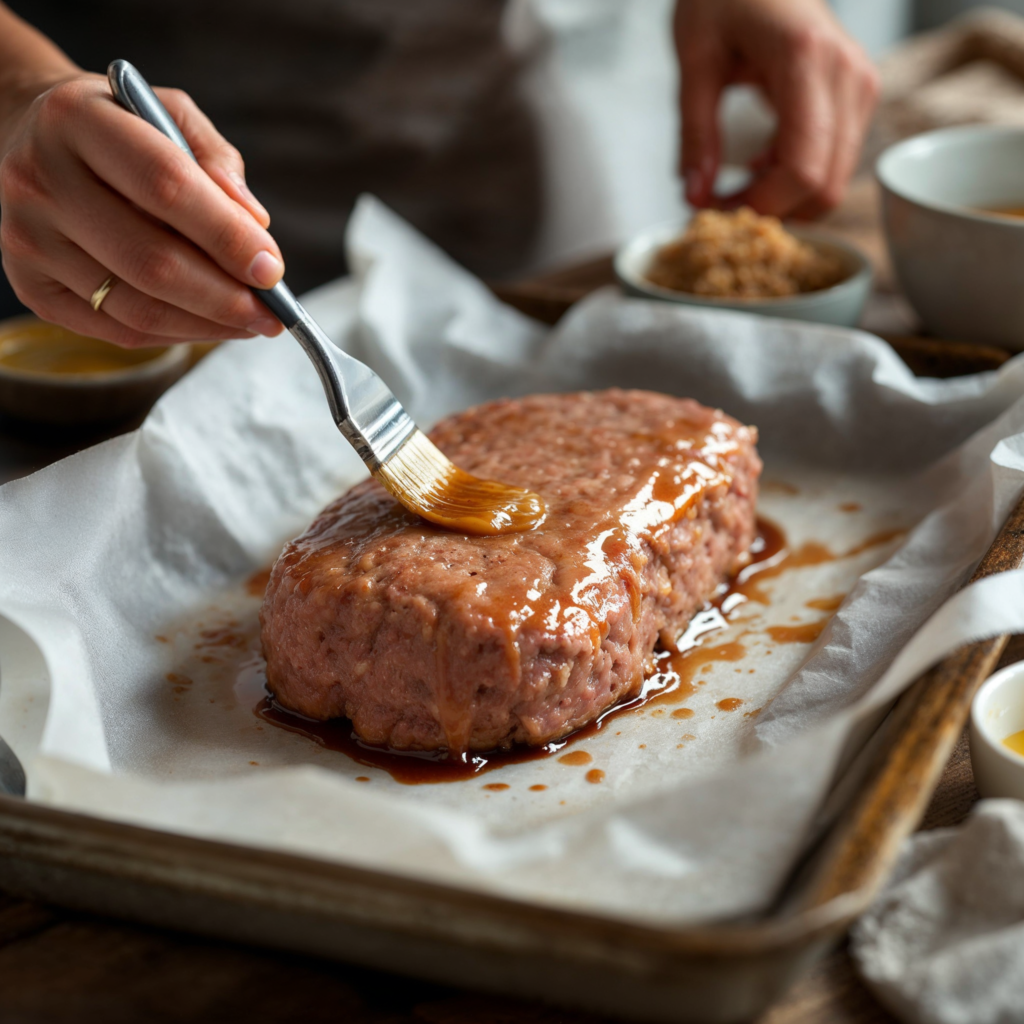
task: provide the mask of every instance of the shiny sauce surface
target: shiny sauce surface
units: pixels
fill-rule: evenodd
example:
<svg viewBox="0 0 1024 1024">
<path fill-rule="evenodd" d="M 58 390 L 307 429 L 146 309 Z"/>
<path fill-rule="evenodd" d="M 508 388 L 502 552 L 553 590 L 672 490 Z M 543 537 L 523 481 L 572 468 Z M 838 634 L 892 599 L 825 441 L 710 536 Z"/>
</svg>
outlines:
<svg viewBox="0 0 1024 1024">
<path fill-rule="evenodd" d="M 408 510 L 434 524 L 456 532 L 486 536 L 535 529 L 543 522 L 546 512 L 545 503 L 539 495 L 525 488 L 475 476 L 452 463 L 427 437 L 418 431 L 374 474 L 386 490 Z"/>
<path fill-rule="evenodd" d="M 6 326 L 0 325 L 0 367 L 26 373 L 42 375 L 73 376 L 100 374 L 126 370 L 153 360 L 165 352 L 165 348 L 126 349 L 101 340 L 83 336 L 61 327 L 28 319 L 19 319 Z"/>
<path fill-rule="evenodd" d="M 657 650 L 652 671 L 648 673 L 638 693 L 606 710 L 586 726 L 568 736 L 538 747 L 518 746 L 511 749 L 453 755 L 446 751 L 402 751 L 370 745 L 357 738 L 348 719 L 317 721 L 285 709 L 269 694 L 256 705 L 255 715 L 267 723 L 300 734 L 326 748 L 345 754 L 361 765 L 387 771 L 397 782 L 409 785 L 463 781 L 495 769 L 561 754 L 559 760 L 573 767 L 591 764 L 591 755 L 577 748 L 562 754 L 566 747 L 594 735 L 616 718 L 652 704 L 679 704 L 696 691 L 695 676 L 703 666 L 720 661 L 738 661 L 747 652 L 740 642 L 701 647 L 699 635 L 688 641 L 685 636 L 674 650 Z M 758 533 L 751 550 L 751 561 L 745 572 L 756 571 L 757 566 L 770 564 L 786 549 L 784 532 L 769 520 L 758 519 Z M 710 608 L 724 605 L 735 591 L 734 582 L 723 587 Z M 678 717 L 691 717 L 689 709 L 679 709 L 688 713 Z"/>
<path fill-rule="evenodd" d="M 408 593 L 439 607 L 458 607 L 459 617 L 503 632 L 511 670 L 517 675 L 518 635 L 524 629 L 555 636 L 586 635 L 599 647 L 609 616 L 627 600 L 634 620 L 639 618 L 650 548 L 712 488 L 728 488 L 732 479 L 731 459 L 754 445 L 756 432 L 694 402 L 655 394 L 638 410 L 629 392 L 603 392 L 572 406 L 544 404 L 545 395 L 491 406 L 479 440 L 480 418 L 451 417 L 433 438 L 455 464 L 480 477 L 533 487 L 546 503 L 546 519 L 534 530 L 490 536 L 459 536 L 417 518 L 372 481 L 357 486 L 328 508 L 306 533 L 288 546 L 276 565 L 300 591 L 329 587 L 365 607 L 369 596 L 384 591 Z"/>
<path fill-rule="evenodd" d="M 699 674 L 712 664 L 736 662 L 747 656 L 744 633 L 726 643 L 707 642 L 715 630 L 726 624 L 731 610 L 750 600 L 767 605 L 769 599 L 762 583 L 791 569 L 852 557 L 896 539 L 904 531 L 882 530 L 847 550 L 837 553 L 814 541 L 791 549 L 782 528 L 760 516 L 748 565 L 722 588 L 711 603 L 698 613 L 671 649 L 660 647 L 638 693 L 609 708 L 583 728 L 559 740 L 544 745 L 453 756 L 446 751 L 418 752 L 396 750 L 369 745 L 356 737 L 348 720 L 316 721 L 283 709 L 269 694 L 255 707 L 255 714 L 265 722 L 303 736 L 329 749 L 344 753 L 357 763 L 388 772 L 397 782 L 408 785 L 464 781 L 502 767 L 558 755 L 558 760 L 570 766 L 588 766 L 593 756 L 577 746 L 622 716 L 645 709 L 667 706 L 671 719 L 691 719 L 695 713 L 684 702 L 698 691 Z M 832 594 L 806 602 L 807 607 L 829 614 L 825 619 L 795 626 L 769 626 L 763 631 L 778 643 L 809 643 L 816 639 L 846 595 Z M 745 705 L 742 697 L 726 697 L 717 706 L 728 713 Z M 1024 730 L 1004 742 L 1024 754 Z M 251 590 L 256 593 L 266 582 L 266 573 L 252 577 Z M 748 717 L 756 716 L 760 708 L 745 713 Z"/>
</svg>

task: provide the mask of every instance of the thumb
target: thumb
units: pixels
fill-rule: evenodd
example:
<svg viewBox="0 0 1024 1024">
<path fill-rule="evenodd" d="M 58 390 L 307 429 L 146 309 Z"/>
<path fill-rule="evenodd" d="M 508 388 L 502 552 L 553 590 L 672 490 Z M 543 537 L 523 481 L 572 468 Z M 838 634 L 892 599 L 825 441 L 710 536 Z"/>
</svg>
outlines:
<svg viewBox="0 0 1024 1024">
<path fill-rule="evenodd" d="M 707 49 L 702 48 L 683 52 L 681 63 L 681 84 L 682 146 L 681 169 L 686 185 L 686 199 L 693 206 L 702 207 L 710 204 L 720 161 L 721 141 L 718 118 L 718 109 L 725 82 L 722 64 Z"/>
<path fill-rule="evenodd" d="M 227 142 L 187 93 L 177 89 L 161 88 L 154 90 L 183 133 L 200 165 L 225 193 L 247 210 L 262 227 L 267 228 L 270 223 L 269 213 L 250 191 L 246 183 L 243 159 L 237 149 Z"/>
</svg>

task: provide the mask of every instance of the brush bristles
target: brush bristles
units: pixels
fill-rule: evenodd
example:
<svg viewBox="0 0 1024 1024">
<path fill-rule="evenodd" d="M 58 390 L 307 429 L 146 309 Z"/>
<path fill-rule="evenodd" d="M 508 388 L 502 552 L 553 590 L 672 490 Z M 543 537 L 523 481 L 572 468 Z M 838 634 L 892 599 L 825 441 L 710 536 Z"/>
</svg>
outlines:
<svg viewBox="0 0 1024 1024">
<path fill-rule="evenodd" d="M 421 431 L 416 430 L 394 455 L 375 472 L 377 479 L 405 507 L 433 523 L 466 533 L 493 534 L 531 529 L 540 523 L 545 513 L 544 503 L 539 496 L 524 489 L 476 477 L 458 469 Z"/>
</svg>

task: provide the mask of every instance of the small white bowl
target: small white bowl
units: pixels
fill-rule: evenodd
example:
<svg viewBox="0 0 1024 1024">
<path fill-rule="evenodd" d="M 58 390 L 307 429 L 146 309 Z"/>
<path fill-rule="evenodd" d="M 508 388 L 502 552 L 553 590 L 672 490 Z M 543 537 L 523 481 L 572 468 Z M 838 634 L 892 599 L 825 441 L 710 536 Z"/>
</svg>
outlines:
<svg viewBox="0 0 1024 1024">
<path fill-rule="evenodd" d="M 977 788 L 982 797 L 1006 797 L 1024 799 L 1024 757 L 1007 748 L 1002 741 L 1009 736 L 1024 729 L 1024 661 L 1006 667 L 989 678 L 978 691 L 972 705 L 969 734 L 972 765 Z"/>
<path fill-rule="evenodd" d="M 931 333 L 944 338 L 1000 346 L 1017 352 L 1024 349 L 1024 220 L 987 212 L 999 208 L 1024 207 L 1024 128 L 987 125 L 971 125 L 931 131 L 900 142 L 882 153 L 875 168 L 881 187 L 885 233 L 894 268 L 904 293 Z"/>
<path fill-rule="evenodd" d="M 659 249 L 685 232 L 686 222 L 677 221 L 647 230 L 622 246 L 615 255 L 614 266 L 617 277 L 628 295 L 706 308 L 729 309 L 772 317 L 815 322 L 851 327 L 858 323 L 872 284 L 872 270 L 869 261 L 858 249 L 824 231 L 802 226 L 787 224 L 786 229 L 798 238 L 815 246 L 838 255 L 848 269 L 848 276 L 832 287 L 791 296 L 757 299 L 704 297 L 660 287 L 648 280 L 646 275 Z"/>
</svg>

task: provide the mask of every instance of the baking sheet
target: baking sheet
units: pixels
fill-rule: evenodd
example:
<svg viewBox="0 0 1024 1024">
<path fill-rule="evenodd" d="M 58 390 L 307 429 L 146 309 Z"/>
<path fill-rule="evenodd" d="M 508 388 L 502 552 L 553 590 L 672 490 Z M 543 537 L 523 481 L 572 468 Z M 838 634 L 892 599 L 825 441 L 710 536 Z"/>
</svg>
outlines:
<svg viewBox="0 0 1024 1024">
<path fill-rule="evenodd" d="M 691 649 L 666 672 L 666 689 L 640 709 L 612 717 L 599 732 L 570 742 L 553 757 L 489 769 L 470 783 L 429 783 L 417 788 L 416 803 L 469 811 L 498 835 L 716 771 L 753 747 L 756 718 L 801 663 L 842 599 L 863 572 L 886 560 L 914 521 L 909 501 L 882 483 L 792 467 L 783 478 L 766 477 L 760 512 L 785 532 L 797 566 L 749 588 L 754 600 L 739 591 L 725 610 L 711 609 L 692 625 L 681 645 Z M 221 594 L 198 613 L 164 625 L 156 640 L 165 656 L 143 692 L 128 770 L 153 778 L 217 779 L 229 774 L 309 763 L 399 797 L 410 797 L 410 787 L 381 768 L 369 767 L 296 733 L 275 726 L 254 713 L 265 695 L 258 625 L 262 574 Z"/>
<path fill-rule="evenodd" d="M 288 338 L 226 345 L 165 396 L 142 429 L 0 489 L 0 612 L 34 639 L 45 657 L 46 675 L 2 671 L 0 728 L 28 768 L 31 799 L 175 831 L 291 850 L 597 911 L 678 923 L 757 911 L 767 905 L 807 836 L 857 709 L 887 699 L 930 659 L 1021 609 L 1024 605 L 984 585 L 968 593 L 889 668 L 894 656 L 971 570 L 1021 489 L 1024 367 L 1018 358 L 997 373 L 953 381 L 916 381 L 887 346 L 861 333 L 595 296 L 551 332 L 508 309 L 380 205 L 367 199 L 353 220 L 349 245 L 358 280 L 324 289 L 308 303 L 330 334 L 381 371 L 421 422 L 498 394 L 615 385 L 650 387 L 699 398 L 760 426 L 767 467 L 762 511 L 785 529 L 792 553 L 827 552 L 764 583 L 766 604 L 750 600 L 704 637 L 701 652 L 739 644 L 741 657 L 697 664 L 690 698 L 625 715 L 566 751 L 586 750 L 587 765 L 549 759 L 505 767 L 471 781 L 410 787 L 258 720 L 251 710 L 260 693 L 254 624 L 258 601 L 245 584 L 335 494 L 363 472 L 330 421 L 314 372 Z M 794 629 L 809 635 L 826 623 L 813 643 L 792 642 Z"/>
</svg>

